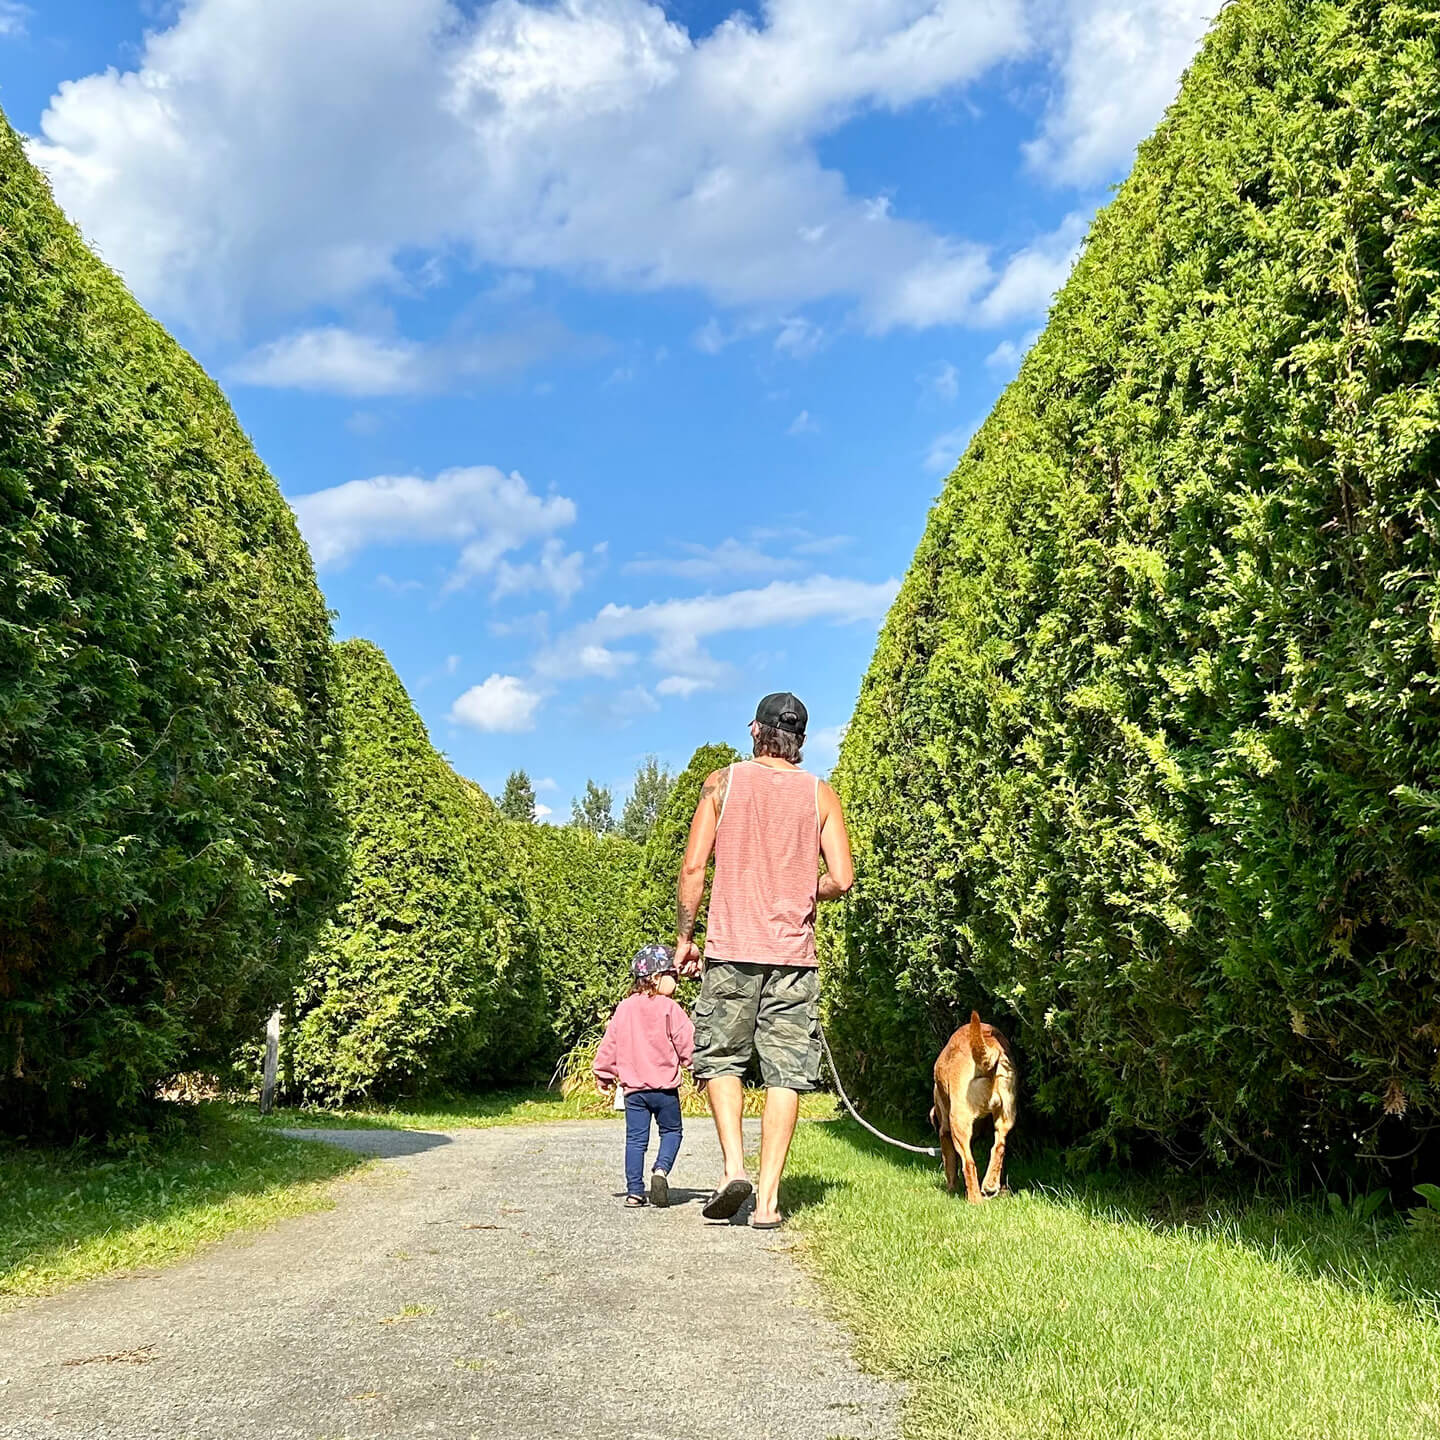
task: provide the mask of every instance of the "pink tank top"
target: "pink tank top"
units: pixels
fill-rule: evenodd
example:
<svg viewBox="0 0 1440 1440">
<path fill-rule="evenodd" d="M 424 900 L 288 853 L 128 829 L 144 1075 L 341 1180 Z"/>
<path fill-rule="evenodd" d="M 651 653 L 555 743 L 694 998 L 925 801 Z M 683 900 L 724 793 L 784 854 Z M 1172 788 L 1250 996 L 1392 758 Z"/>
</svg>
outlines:
<svg viewBox="0 0 1440 1440">
<path fill-rule="evenodd" d="M 710 959 L 812 967 L 816 965 L 815 922 L 819 864 L 819 779 L 805 771 L 773 768 L 751 761 L 730 766 L 728 785 L 716 835 L 712 892 L 704 951 Z"/>
</svg>

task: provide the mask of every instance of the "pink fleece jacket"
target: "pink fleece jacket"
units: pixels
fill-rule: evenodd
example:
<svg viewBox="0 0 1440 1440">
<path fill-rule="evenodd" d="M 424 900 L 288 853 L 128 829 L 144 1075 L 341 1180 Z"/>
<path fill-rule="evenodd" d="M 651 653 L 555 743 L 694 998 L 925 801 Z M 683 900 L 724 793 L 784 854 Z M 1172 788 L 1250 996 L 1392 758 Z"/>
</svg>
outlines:
<svg viewBox="0 0 1440 1440">
<path fill-rule="evenodd" d="M 636 992 L 623 1000 L 611 1017 L 594 1062 L 594 1072 L 599 1080 L 618 1080 L 627 1090 L 678 1089 L 682 1069 L 693 1065 L 694 1027 L 684 1009 L 670 997 Z"/>
</svg>

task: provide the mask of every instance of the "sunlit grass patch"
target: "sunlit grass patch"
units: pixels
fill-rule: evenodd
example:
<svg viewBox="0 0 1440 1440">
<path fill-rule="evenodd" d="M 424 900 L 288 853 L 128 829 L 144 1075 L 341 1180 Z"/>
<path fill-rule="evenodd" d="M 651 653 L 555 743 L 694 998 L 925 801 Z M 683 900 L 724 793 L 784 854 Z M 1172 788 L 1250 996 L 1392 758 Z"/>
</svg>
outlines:
<svg viewBox="0 0 1440 1440">
<path fill-rule="evenodd" d="M 386 1128 L 424 1130 L 479 1128 L 563 1120 L 620 1118 L 610 1098 L 599 1095 L 592 1085 L 572 1085 L 568 1091 L 536 1088 L 479 1095 L 397 1102 L 393 1105 L 331 1109 L 315 1107 L 279 1108 L 260 1123 L 275 1128 Z M 801 1115 L 809 1119 L 830 1119 L 836 1112 L 835 1098 L 826 1092 L 802 1096 Z M 682 1108 L 687 1118 L 708 1117 L 709 1111 L 703 1096 L 687 1088 Z M 758 1115 L 763 1107 L 764 1090 L 746 1091 L 746 1114 Z"/>
<path fill-rule="evenodd" d="M 112 1153 L 94 1146 L 39 1150 L 0 1144 L 0 1306 L 102 1275 L 174 1261 L 231 1232 L 258 1228 L 331 1203 L 328 1182 L 363 1162 L 358 1157 L 330 1146 L 287 1139 L 228 1116 L 220 1106 L 201 1106 L 186 1114 L 186 1123 L 177 1135 L 133 1138 L 127 1151 Z"/>
<path fill-rule="evenodd" d="M 914 1440 L 972 1435 L 1099 1440 L 1238 1440 L 1431 1437 L 1440 1432 L 1440 1238 L 1400 1219 L 1364 1227 L 1315 1203 L 1218 1202 L 1192 1218 L 1169 1220 L 1155 1186 L 1118 1180 L 1095 1186 L 1044 1185 L 1042 1176 L 1017 1175 L 1014 1195 L 974 1208 L 944 1193 L 933 1165 L 873 1149 L 848 1125 L 802 1127 L 781 1199 L 838 1312 L 855 1329 L 863 1361 L 907 1383 L 906 1434 Z"/>
</svg>

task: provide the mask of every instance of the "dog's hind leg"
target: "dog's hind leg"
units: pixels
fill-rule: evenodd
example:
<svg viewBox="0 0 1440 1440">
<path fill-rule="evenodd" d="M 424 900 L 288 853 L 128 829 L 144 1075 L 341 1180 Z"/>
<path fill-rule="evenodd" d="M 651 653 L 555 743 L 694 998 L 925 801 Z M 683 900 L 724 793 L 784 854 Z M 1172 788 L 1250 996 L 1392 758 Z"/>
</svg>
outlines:
<svg viewBox="0 0 1440 1440">
<path fill-rule="evenodd" d="M 958 1157 L 950 1132 L 948 1108 L 943 1092 L 937 1084 L 935 1091 L 935 1106 L 931 1113 L 931 1117 L 938 1130 L 947 1189 L 951 1193 L 955 1192 L 957 1185 Z"/>
<path fill-rule="evenodd" d="M 958 1151 L 963 1172 L 966 1196 L 969 1203 L 979 1203 L 982 1199 L 979 1186 L 977 1168 L 974 1161 L 971 1146 L 974 1118 L 964 1111 L 952 1111 L 950 1119 L 950 1130 L 953 1146 Z"/>
<path fill-rule="evenodd" d="M 995 1117 L 994 1136 L 986 1173 L 981 1189 L 984 1196 L 988 1198 L 999 1194 L 1002 1186 L 1003 1166 L 1007 1136 L 1014 1123 L 1013 1115 L 1003 1111 Z"/>
</svg>

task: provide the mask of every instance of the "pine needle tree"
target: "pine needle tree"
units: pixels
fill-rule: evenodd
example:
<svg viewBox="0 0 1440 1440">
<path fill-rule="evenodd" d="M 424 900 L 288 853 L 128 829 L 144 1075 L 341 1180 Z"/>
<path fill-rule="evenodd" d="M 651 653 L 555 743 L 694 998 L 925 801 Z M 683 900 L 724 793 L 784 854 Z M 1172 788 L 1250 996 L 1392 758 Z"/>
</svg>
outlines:
<svg viewBox="0 0 1440 1440">
<path fill-rule="evenodd" d="M 536 803 L 536 791 L 526 771 L 520 768 L 511 772 L 507 779 L 499 806 L 501 813 L 511 820 L 529 823 L 535 821 Z"/>
<path fill-rule="evenodd" d="M 636 843 L 643 844 L 648 838 L 652 828 L 674 784 L 675 776 L 653 754 L 646 757 L 637 769 L 632 790 L 624 805 L 619 827 L 620 833 Z"/>
<path fill-rule="evenodd" d="M 602 835 L 610 834 L 617 828 L 613 813 L 613 792 L 607 787 L 597 786 L 593 780 L 587 780 L 584 796 L 572 801 L 571 825 Z"/>
</svg>

